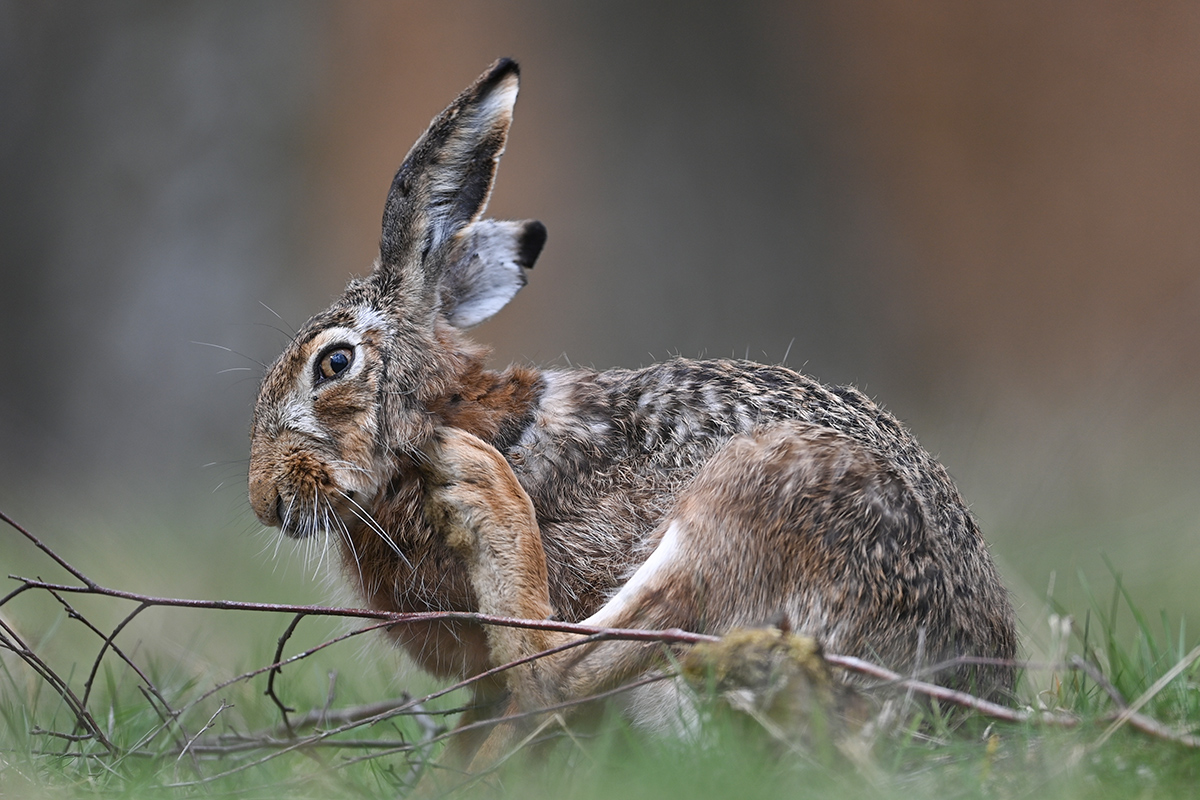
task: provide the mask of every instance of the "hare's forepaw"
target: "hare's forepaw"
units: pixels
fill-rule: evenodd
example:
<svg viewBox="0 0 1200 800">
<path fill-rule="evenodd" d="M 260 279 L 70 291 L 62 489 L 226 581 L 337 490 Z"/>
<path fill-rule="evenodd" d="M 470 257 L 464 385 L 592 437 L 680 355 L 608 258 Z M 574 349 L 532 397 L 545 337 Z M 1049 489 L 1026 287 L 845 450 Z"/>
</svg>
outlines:
<svg viewBox="0 0 1200 800">
<path fill-rule="evenodd" d="M 447 427 L 440 429 L 424 450 L 425 460 L 423 467 L 427 485 L 425 509 L 428 519 L 451 547 L 463 553 L 475 552 L 489 529 L 510 529 L 516 525 L 533 525 L 532 505 L 508 463 L 494 447 L 466 431 Z"/>
</svg>

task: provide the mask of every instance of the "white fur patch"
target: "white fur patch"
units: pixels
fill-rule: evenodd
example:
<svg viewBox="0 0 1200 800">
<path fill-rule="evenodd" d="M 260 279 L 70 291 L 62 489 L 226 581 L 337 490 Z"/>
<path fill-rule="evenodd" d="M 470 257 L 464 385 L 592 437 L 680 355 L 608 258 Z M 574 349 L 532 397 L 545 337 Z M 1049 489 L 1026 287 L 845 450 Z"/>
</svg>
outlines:
<svg viewBox="0 0 1200 800">
<path fill-rule="evenodd" d="M 638 594 L 655 576 L 672 562 L 680 549 L 680 534 L 678 522 L 671 522 L 659 543 L 648 559 L 641 565 L 615 595 L 598 611 L 581 624 L 604 627 L 610 625 L 626 611 L 636 606 Z"/>
<path fill-rule="evenodd" d="M 289 430 L 318 439 L 324 438 L 327 434 L 325 430 L 317 421 L 313 412 L 311 403 L 306 394 L 291 396 L 287 403 L 282 407 L 280 415 L 280 428 Z"/>
</svg>

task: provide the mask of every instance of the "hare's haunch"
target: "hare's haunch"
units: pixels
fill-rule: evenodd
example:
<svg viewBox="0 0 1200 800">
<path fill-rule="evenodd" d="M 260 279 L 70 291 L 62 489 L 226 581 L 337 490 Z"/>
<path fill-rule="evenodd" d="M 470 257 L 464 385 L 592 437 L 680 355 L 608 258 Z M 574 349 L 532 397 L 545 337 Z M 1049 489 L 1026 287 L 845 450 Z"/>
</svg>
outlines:
<svg viewBox="0 0 1200 800">
<path fill-rule="evenodd" d="M 511 121 L 518 85 L 517 64 L 502 59 L 433 121 L 399 168 L 386 201 L 379 259 L 373 270 L 302 328 L 263 379 L 252 425 L 249 499 L 259 520 L 296 538 L 326 532 L 338 540 L 347 575 L 372 607 L 396 611 L 481 611 L 506 616 L 570 620 L 611 627 L 680 628 L 711 634 L 781 619 L 836 652 L 864 657 L 904 671 L 968 655 L 1011 660 L 1017 647 L 1013 612 L 981 534 L 947 473 L 892 416 L 851 387 L 829 388 L 786 368 L 739 361 L 676 360 L 637 370 L 485 370 L 485 352 L 461 331 L 494 315 L 522 286 L 547 237 L 541 223 L 482 219 Z M 511 707 L 530 709 L 599 692 L 659 665 L 662 648 L 609 641 L 569 650 L 476 689 L 480 702 L 508 697 Z M 399 626 L 391 632 L 425 670 L 462 678 L 572 639 L 565 634 L 445 622 Z M 988 695 L 1011 689 L 1011 666 L 958 666 L 938 677 Z M 663 710 L 663 692 L 628 703 L 633 719 L 653 725 Z"/>
</svg>

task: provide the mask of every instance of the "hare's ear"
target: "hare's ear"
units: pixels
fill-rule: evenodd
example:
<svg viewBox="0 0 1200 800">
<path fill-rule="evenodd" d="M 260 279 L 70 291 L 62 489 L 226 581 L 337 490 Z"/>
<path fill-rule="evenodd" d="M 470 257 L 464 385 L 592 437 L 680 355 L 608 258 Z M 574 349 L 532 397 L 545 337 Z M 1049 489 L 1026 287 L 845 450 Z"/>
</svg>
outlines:
<svg viewBox="0 0 1200 800">
<path fill-rule="evenodd" d="M 507 136 L 518 89 L 518 67 L 515 61 L 500 59 L 436 118 L 410 151 L 395 176 L 385 206 L 380 252 L 382 269 L 423 269 L 425 286 L 435 287 L 447 262 L 448 250 L 457 248 L 454 237 L 479 218 L 486 205 Z"/>
<path fill-rule="evenodd" d="M 532 267 L 546 240 L 546 227 L 539 221 L 505 222 L 482 220 L 469 226 L 458 238 L 458 243 L 447 262 L 440 280 L 441 311 L 453 326 L 461 328 L 471 327 L 489 318 L 502 308 L 526 283 L 525 270 Z"/>
</svg>

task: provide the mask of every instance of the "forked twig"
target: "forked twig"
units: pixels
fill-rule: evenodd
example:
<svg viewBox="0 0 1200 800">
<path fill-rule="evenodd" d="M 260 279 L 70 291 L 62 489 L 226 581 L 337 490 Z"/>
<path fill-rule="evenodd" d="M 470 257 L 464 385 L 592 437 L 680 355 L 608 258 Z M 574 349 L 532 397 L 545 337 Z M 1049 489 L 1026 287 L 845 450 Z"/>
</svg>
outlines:
<svg viewBox="0 0 1200 800">
<path fill-rule="evenodd" d="M 304 613 L 297 613 L 278 640 L 273 660 L 273 664 L 268 673 L 268 680 L 265 695 L 270 697 L 279 710 L 284 725 L 290 737 L 294 738 L 295 734 L 287 714 L 296 710 L 284 704 L 275 691 L 275 678 L 282 674 L 282 666 L 281 662 L 282 654 L 284 648 L 299 624 L 308 615 Z"/>
<path fill-rule="evenodd" d="M 98 742 L 111 754 L 117 753 L 117 748 L 105 735 L 87 708 L 65 680 L 40 658 L 4 620 L 0 618 L 0 645 L 11 651 L 28 664 L 64 701 L 75 716 L 78 725 L 87 731 L 87 737 L 76 737 L 67 734 L 61 738 L 78 741 L 89 738 Z"/>
</svg>

